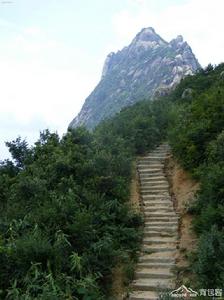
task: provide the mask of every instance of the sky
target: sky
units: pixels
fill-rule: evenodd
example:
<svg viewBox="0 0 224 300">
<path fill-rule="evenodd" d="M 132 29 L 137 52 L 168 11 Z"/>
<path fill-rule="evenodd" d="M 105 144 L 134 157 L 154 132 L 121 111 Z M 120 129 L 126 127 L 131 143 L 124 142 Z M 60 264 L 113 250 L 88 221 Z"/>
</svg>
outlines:
<svg viewBox="0 0 224 300">
<path fill-rule="evenodd" d="M 100 80 L 103 64 L 108 53 L 120 49 L 129 44 L 134 37 L 142 28 L 153 27 L 164 39 L 168 41 L 180 34 L 189 43 L 202 66 L 206 66 L 210 63 L 217 64 L 224 61 L 224 37 L 223 33 L 224 23 L 223 13 L 224 9 L 224 0 L 92 0 L 18 0 L 0 1 L 0 160 L 10 157 L 3 142 L 12 140 L 20 135 L 32 144 L 39 137 L 39 132 L 47 128 L 61 135 L 66 132 L 68 125 L 80 110 L 85 99 L 91 92 Z"/>
</svg>

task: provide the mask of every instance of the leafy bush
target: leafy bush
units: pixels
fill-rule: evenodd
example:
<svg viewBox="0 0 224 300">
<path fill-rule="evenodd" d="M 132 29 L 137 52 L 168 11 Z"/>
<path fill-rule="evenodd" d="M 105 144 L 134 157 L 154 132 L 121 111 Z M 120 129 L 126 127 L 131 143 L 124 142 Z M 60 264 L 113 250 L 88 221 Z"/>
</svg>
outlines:
<svg viewBox="0 0 224 300">
<path fill-rule="evenodd" d="M 0 166 L 0 188 L 1 212 L 0 233 L 2 237 L 0 257 L 1 266 L 0 283 L 2 291 L 2 299 L 103 299 L 107 299 L 113 269 L 116 264 L 123 262 L 132 264 L 140 245 L 142 218 L 132 210 L 128 201 L 130 194 L 130 185 L 132 174 L 132 164 L 136 154 L 144 153 L 152 148 L 165 137 L 164 129 L 167 121 L 162 113 L 162 105 L 158 100 L 158 107 L 150 102 L 145 101 L 123 111 L 110 120 L 106 121 L 91 133 L 81 127 L 70 131 L 61 138 L 55 133 L 51 133 L 47 130 L 41 133 L 39 139 L 32 148 L 20 138 L 7 144 L 12 155 L 12 161 L 2 162 Z M 157 111 L 161 111 L 161 116 L 157 120 Z"/>
<path fill-rule="evenodd" d="M 205 70 L 201 70 L 194 76 L 190 76 L 183 80 L 171 96 L 173 103 L 170 115 L 170 122 L 169 137 L 174 153 L 182 165 L 192 173 L 200 182 L 200 188 L 196 196 L 195 204 L 191 211 L 195 214 L 193 225 L 195 230 L 199 237 L 199 246 L 196 254 L 194 270 L 198 276 L 198 285 L 202 288 L 222 288 L 224 280 L 224 268 L 223 264 L 224 252 L 224 237 L 223 233 L 224 219 L 224 132 L 224 90 L 223 81 L 220 75 L 224 70 L 224 63 L 216 67 L 208 66 Z M 191 99 L 182 99 L 181 96 L 184 90 L 190 87 L 194 91 Z"/>
<path fill-rule="evenodd" d="M 223 231 L 219 231 L 216 226 L 212 226 L 212 228 L 207 232 L 202 234 L 200 238 L 199 243 L 197 254 L 197 260 L 194 266 L 194 270 L 198 276 L 198 285 L 204 288 L 222 288 L 224 280 L 224 235 Z"/>
</svg>

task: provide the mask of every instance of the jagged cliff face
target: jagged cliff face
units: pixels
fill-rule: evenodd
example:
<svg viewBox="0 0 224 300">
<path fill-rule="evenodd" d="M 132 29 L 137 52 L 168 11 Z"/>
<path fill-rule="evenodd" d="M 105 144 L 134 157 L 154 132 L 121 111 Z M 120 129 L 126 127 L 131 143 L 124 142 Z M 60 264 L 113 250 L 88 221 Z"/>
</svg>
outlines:
<svg viewBox="0 0 224 300">
<path fill-rule="evenodd" d="M 123 107 L 131 105 L 143 99 L 149 99 L 156 95 L 162 95 L 177 85 L 184 76 L 194 73 L 200 66 L 189 45 L 183 41 L 183 37 L 179 36 L 168 43 L 159 36 L 152 27 L 141 30 L 134 39 L 129 46 L 124 48 L 116 53 L 110 53 L 107 57 L 103 68 L 101 80 L 94 90 L 86 100 L 78 116 L 70 123 L 69 127 L 73 128 L 82 125 L 92 128 L 104 119 L 109 117 L 120 111 Z"/>
</svg>

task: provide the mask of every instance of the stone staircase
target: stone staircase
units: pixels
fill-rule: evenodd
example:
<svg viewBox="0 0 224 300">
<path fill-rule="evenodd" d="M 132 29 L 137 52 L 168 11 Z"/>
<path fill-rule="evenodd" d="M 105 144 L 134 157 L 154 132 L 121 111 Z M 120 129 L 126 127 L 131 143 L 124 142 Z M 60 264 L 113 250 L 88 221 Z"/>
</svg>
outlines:
<svg viewBox="0 0 224 300">
<path fill-rule="evenodd" d="M 162 144 L 149 154 L 138 161 L 138 169 L 141 187 L 141 195 L 143 204 L 144 220 L 145 221 L 143 242 L 141 251 L 135 273 L 135 279 L 131 285 L 131 291 L 128 300 L 156 300 L 159 296 L 158 292 L 174 288 L 175 277 L 172 273 L 172 269 L 175 264 L 175 259 L 177 242 L 178 228 L 178 217 L 174 210 L 169 193 L 169 185 L 164 173 L 164 162 L 166 157 L 169 152 L 169 146 L 166 144 Z"/>
</svg>

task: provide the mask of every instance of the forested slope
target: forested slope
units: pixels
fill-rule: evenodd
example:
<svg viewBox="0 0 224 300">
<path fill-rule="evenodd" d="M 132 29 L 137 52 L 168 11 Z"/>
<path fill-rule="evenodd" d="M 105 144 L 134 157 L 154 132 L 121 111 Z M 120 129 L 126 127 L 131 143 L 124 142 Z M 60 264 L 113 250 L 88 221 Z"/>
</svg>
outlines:
<svg viewBox="0 0 224 300">
<path fill-rule="evenodd" d="M 171 124 L 169 132 L 169 140 L 175 155 L 181 163 L 183 167 L 190 171 L 195 178 L 200 181 L 200 189 L 196 196 L 195 202 L 194 206 L 190 208 L 193 214 L 195 214 L 194 228 L 199 238 L 198 251 L 192 257 L 192 269 L 197 276 L 196 281 L 198 287 L 205 288 L 223 288 L 224 280 L 224 192 L 224 63 L 214 68 L 210 65 L 206 69 L 199 72 L 194 77 L 189 77 L 182 81 L 174 93 L 173 98 L 175 104 L 172 109 L 171 120 Z M 193 89 L 190 96 L 182 100 L 180 96 L 187 87 Z"/>
<path fill-rule="evenodd" d="M 223 229 L 224 203 L 224 64 L 214 68 L 210 66 L 193 76 L 187 76 L 170 96 L 153 102 L 143 101 L 122 111 L 110 120 L 101 123 L 92 133 L 83 128 L 78 128 L 70 131 L 61 138 L 55 133 L 51 133 L 47 130 L 41 133 L 39 139 L 32 148 L 20 138 L 7 144 L 13 159 L 2 162 L 0 168 L 0 232 L 1 236 L 0 255 L 1 268 L 0 281 L 1 299 L 109 299 L 108 295 L 110 288 L 112 269 L 119 262 L 128 263 L 135 258 L 141 239 L 140 227 L 142 223 L 141 217 L 131 210 L 129 203 L 132 163 L 138 155 L 143 154 L 153 148 L 168 137 L 174 154 L 184 167 L 192 173 L 201 183 L 195 204 L 190 210 L 196 215 L 194 227 L 199 237 L 198 252 L 194 254 L 192 267 L 196 276 L 195 284 L 200 287 L 222 287 L 224 280 L 224 234 Z"/>
<path fill-rule="evenodd" d="M 69 132 L 61 138 L 55 133 L 51 133 L 47 130 L 40 134 L 40 138 L 33 147 L 29 147 L 26 142 L 19 138 L 12 142 L 7 143 L 13 159 L 2 162 L 0 168 L 0 215 L 1 253 L 0 258 L 1 268 L 0 279 L 1 299 L 7 299 L 107 299 L 110 288 L 112 269 L 118 263 L 129 263 L 135 256 L 141 239 L 141 235 L 138 229 L 142 222 L 141 217 L 131 210 L 129 203 L 132 163 L 136 156 L 153 147 L 160 142 L 164 135 L 164 129 L 160 130 L 158 124 L 163 124 L 157 111 L 161 109 L 160 105 L 155 106 L 145 102 L 125 110 L 110 121 L 104 123 L 91 133 L 83 128 L 78 128 Z"/>
</svg>

